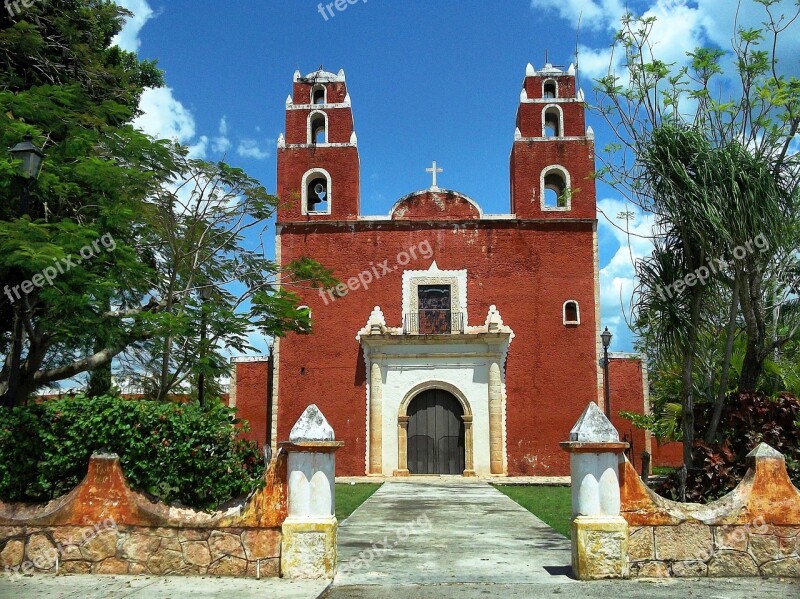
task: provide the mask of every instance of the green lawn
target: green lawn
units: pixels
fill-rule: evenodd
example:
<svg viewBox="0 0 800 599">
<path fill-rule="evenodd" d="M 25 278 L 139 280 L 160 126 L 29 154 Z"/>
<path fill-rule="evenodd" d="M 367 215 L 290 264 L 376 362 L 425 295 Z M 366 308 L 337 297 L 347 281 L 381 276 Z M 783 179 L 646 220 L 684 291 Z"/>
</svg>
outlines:
<svg viewBox="0 0 800 599">
<path fill-rule="evenodd" d="M 494 487 L 535 515 L 562 535 L 570 538 L 571 504 L 571 489 L 567 487 L 531 485 L 504 485 L 498 484 Z"/>
<path fill-rule="evenodd" d="M 335 509 L 337 521 L 341 522 L 346 518 L 378 489 L 382 485 L 379 483 L 363 483 L 352 485 L 344 483 L 337 483 L 335 487 L 336 497 L 336 507 Z"/>
</svg>

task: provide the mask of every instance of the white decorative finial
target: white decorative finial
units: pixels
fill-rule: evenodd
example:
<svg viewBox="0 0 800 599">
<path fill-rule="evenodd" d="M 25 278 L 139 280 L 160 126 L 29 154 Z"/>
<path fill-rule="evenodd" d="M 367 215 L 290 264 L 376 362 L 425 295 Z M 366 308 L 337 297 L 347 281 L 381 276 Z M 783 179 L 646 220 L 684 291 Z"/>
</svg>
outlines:
<svg viewBox="0 0 800 599">
<path fill-rule="evenodd" d="M 281 149 L 285 148 L 285 138 L 283 134 L 281 133 L 278 138 L 277 141 L 277 146 L 280 150 Z"/>
<path fill-rule="evenodd" d="M 431 190 L 438 190 L 437 179 L 437 174 L 443 172 L 442 168 L 437 167 L 437 162 L 433 160 L 432 167 L 426 168 L 426 172 L 432 173 L 432 177 L 433 179 L 432 183 Z"/>
<path fill-rule="evenodd" d="M 575 67 L 576 66 L 572 63 L 570 63 L 568 70 L 568 74 L 574 76 L 576 72 Z"/>
<path fill-rule="evenodd" d="M 357 145 L 357 136 L 355 131 L 353 131 L 351 135 L 350 142 L 353 145 Z"/>
<path fill-rule="evenodd" d="M 386 323 L 384 315 L 380 307 L 379 306 L 375 306 L 368 319 L 367 328 L 370 334 L 382 334 L 386 328 Z"/>
<path fill-rule="evenodd" d="M 585 97 L 584 92 L 582 89 L 583 88 L 579 88 L 577 95 L 577 97 L 578 101 L 583 102 L 585 101 Z"/>
<path fill-rule="evenodd" d="M 344 103 L 346 106 L 350 106 L 351 104 L 351 99 L 348 91 L 344 99 Z"/>
<path fill-rule="evenodd" d="M 297 82 L 300 80 L 301 76 L 301 74 L 299 70 L 296 70 L 293 77 L 293 82 Z"/>
<path fill-rule="evenodd" d="M 296 422 L 291 430 L 289 438 L 291 443 L 305 443 L 321 441 L 334 441 L 334 433 L 332 428 L 322 413 L 316 405 L 312 404 L 307 408 Z"/>
<path fill-rule="evenodd" d="M 499 312 L 497 309 L 496 305 L 491 305 L 489 309 L 485 323 L 487 328 L 487 332 L 491 333 L 495 333 L 500 331 L 501 327 L 503 327 L 503 322 Z"/>
<path fill-rule="evenodd" d="M 287 107 L 292 105 L 293 104 L 293 100 L 291 95 L 288 95 L 286 101 L 286 105 Z"/>
<path fill-rule="evenodd" d="M 520 94 L 520 101 L 526 101 L 528 98 L 527 92 L 525 88 L 526 87 L 523 87 Z"/>
<path fill-rule="evenodd" d="M 595 136 L 595 134 L 592 127 L 590 125 L 587 129 L 586 135 L 588 139 L 593 140 Z"/>
<path fill-rule="evenodd" d="M 343 68 L 341 69 L 340 69 L 338 73 L 338 77 L 343 81 L 345 81 L 345 72 Z"/>
<path fill-rule="evenodd" d="M 526 67 L 526 77 L 530 77 L 535 76 L 536 72 L 534 66 L 530 63 L 528 63 Z"/>
<path fill-rule="evenodd" d="M 517 126 L 517 128 L 515 128 L 514 139 L 516 140 L 520 140 L 522 139 L 522 135 L 520 130 Z"/>
</svg>

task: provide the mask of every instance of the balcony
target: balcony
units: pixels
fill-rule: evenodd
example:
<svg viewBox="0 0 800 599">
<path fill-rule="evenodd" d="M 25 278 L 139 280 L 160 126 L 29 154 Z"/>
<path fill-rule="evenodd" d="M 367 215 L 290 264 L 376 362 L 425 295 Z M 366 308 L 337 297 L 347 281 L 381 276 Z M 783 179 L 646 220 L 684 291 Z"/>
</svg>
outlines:
<svg viewBox="0 0 800 599">
<path fill-rule="evenodd" d="M 454 313 L 448 309 L 423 309 L 414 314 L 407 314 L 404 316 L 403 329 L 403 334 L 408 335 L 446 335 L 456 333 L 464 334 L 465 330 L 464 314 L 460 312 Z"/>
</svg>

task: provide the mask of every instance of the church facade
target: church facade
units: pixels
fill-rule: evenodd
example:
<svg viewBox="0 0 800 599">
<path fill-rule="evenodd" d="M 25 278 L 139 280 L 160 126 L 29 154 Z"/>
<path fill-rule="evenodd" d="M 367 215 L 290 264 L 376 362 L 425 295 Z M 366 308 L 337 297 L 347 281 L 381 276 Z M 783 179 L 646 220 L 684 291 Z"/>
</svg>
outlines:
<svg viewBox="0 0 800 599">
<path fill-rule="evenodd" d="M 304 77 L 296 73 L 286 105 L 286 132 L 278 140 L 278 197 L 276 259 L 283 265 L 307 256 L 332 269 L 341 283 L 333 289 L 297 291 L 311 314 L 313 329 L 305 334 L 291 333 L 275 342 L 268 411 L 271 442 L 287 438 L 292 425 L 311 402 L 318 405 L 345 446 L 337 455 L 337 474 L 401 476 L 416 474 L 489 475 L 563 475 L 569 473 L 569 456 L 558 448 L 589 401 L 603 405 L 599 311 L 599 286 L 593 131 L 586 126 L 583 92 L 576 88 L 575 69 L 561 70 L 548 64 L 540 70 L 527 66 L 510 144 L 510 200 L 507 214 L 486 214 L 473 198 L 438 186 L 436 162 L 430 169 L 433 185 L 399 199 L 386 217 L 361 215 L 359 150 L 345 74 L 319 70 Z"/>
</svg>

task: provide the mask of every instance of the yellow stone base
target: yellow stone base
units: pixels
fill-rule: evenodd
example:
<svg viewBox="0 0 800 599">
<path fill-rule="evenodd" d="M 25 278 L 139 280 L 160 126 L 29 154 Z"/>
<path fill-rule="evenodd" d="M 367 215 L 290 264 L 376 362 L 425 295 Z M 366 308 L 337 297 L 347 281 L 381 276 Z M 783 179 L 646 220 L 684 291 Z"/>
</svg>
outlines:
<svg viewBox="0 0 800 599">
<path fill-rule="evenodd" d="M 334 578 L 337 555 L 336 544 L 338 523 L 335 517 L 322 520 L 295 520 L 288 518 L 282 526 L 281 563 L 281 576 L 289 578 L 317 579 L 322 578 L 330 579 Z"/>
<path fill-rule="evenodd" d="M 590 580 L 616 578 L 627 578 L 629 574 L 628 553 L 628 523 L 623 517 L 595 517 L 579 516 L 572 521 L 572 567 L 574 575 L 580 580 Z"/>
</svg>

